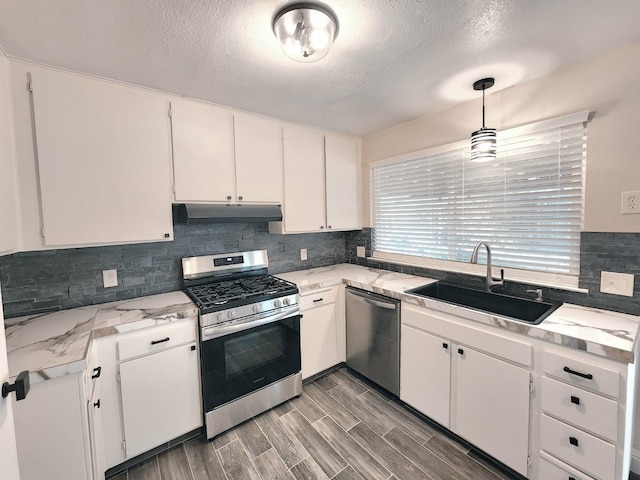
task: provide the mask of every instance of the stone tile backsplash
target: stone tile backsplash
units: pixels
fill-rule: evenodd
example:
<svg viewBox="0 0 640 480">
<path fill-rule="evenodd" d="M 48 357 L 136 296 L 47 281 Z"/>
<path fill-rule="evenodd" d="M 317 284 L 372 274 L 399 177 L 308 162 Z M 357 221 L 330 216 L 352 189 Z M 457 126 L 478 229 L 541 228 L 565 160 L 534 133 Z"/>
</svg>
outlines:
<svg viewBox="0 0 640 480">
<path fill-rule="evenodd" d="M 208 225 L 174 225 L 174 241 L 113 246 L 78 248 L 17 253 L 0 258 L 0 279 L 5 318 L 108 302 L 173 291 L 181 289 L 182 257 L 262 249 L 268 250 L 270 274 L 336 264 L 345 262 L 346 232 L 288 235 L 269 234 L 267 223 L 225 223 Z M 117 269 L 118 287 L 102 288 L 102 270 Z M 300 261 L 300 248 L 307 248 L 309 258 L 305 261 Z"/>
<path fill-rule="evenodd" d="M 174 241 L 128 245 L 25 252 L 0 257 L 0 275 L 5 316 L 10 317 L 113 301 L 177 290 L 181 288 L 181 257 L 259 249 L 268 250 L 270 264 L 269 271 L 274 274 L 346 262 L 444 280 L 450 283 L 482 288 L 485 278 L 376 261 L 356 257 L 356 246 L 365 246 L 367 258 L 371 255 L 371 229 L 366 228 L 360 231 L 288 235 L 269 234 L 266 223 L 227 223 L 197 226 L 175 225 Z M 580 287 L 590 289 L 586 294 L 543 288 L 545 299 L 562 301 L 640 315 L 640 234 L 583 232 L 581 236 L 581 266 Z M 600 274 L 602 270 L 636 274 L 634 298 L 599 293 Z M 118 286 L 106 289 L 102 287 L 102 270 L 118 269 Z M 506 292 L 526 296 L 531 285 L 507 282 Z M 308 260 L 300 261 L 300 248 L 308 249 Z"/>
</svg>

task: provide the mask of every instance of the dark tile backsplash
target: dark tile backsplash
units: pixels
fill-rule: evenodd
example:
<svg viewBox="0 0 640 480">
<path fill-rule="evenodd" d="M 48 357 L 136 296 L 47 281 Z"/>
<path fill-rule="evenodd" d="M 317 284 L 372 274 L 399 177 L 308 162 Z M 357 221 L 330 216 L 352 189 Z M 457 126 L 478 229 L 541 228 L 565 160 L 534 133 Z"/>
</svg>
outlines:
<svg viewBox="0 0 640 480">
<path fill-rule="evenodd" d="M 640 233 L 611 233 L 583 232 L 581 236 L 580 287 L 590 289 L 587 294 L 543 287 L 543 298 L 550 300 L 559 301 L 637 315 L 640 315 Z M 484 277 L 461 274 L 410 266 L 400 265 L 374 261 L 370 259 L 357 258 L 355 254 L 357 245 L 365 246 L 367 256 L 371 255 L 371 229 L 367 228 L 356 232 L 348 232 L 346 242 L 347 248 L 346 261 L 352 263 L 442 280 L 451 283 L 465 286 L 481 288 L 485 285 Z M 600 275 L 602 271 L 635 274 L 634 297 L 629 297 L 600 293 Z M 535 294 L 527 293 L 527 289 L 537 288 L 531 285 L 507 282 L 504 291 L 521 296 L 535 297 Z"/>
<path fill-rule="evenodd" d="M 6 318 L 113 301 L 177 290 L 181 288 L 181 257 L 259 249 L 267 249 L 269 256 L 269 273 L 278 273 L 346 262 L 444 280 L 456 284 L 477 287 L 484 286 L 484 278 L 480 277 L 374 261 L 356 257 L 356 246 L 365 246 L 367 257 L 371 255 L 371 228 L 360 231 L 289 235 L 268 234 L 267 223 L 228 223 L 197 226 L 175 225 L 174 241 L 117 246 L 80 248 L 17 253 L 0 258 L 0 280 Z M 556 289 L 543 288 L 545 299 L 562 301 L 640 315 L 640 234 L 583 232 L 581 236 L 581 267 L 580 286 L 589 289 L 588 295 Z M 634 298 L 599 293 L 601 270 L 636 274 Z M 102 288 L 102 270 L 118 269 L 118 287 Z M 531 285 L 507 282 L 506 292 L 530 296 L 526 291 Z M 308 249 L 308 260 L 300 261 L 300 248 Z"/>
<path fill-rule="evenodd" d="M 221 224 L 191 226 L 174 225 L 174 241 L 114 246 L 78 248 L 17 253 L 0 258 L 0 279 L 5 317 L 9 318 L 22 315 L 89 305 L 173 291 L 181 289 L 182 257 L 262 249 L 268 250 L 270 274 L 336 264 L 345 262 L 346 232 L 288 235 L 269 234 L 267 223 L 225 223 Z M 117 269 L 118 287 L 102 288 L 102 270 Z M 305 261 L 300 261 L 300 248 L 307 248 L 309 258 Z"/>
</svg>

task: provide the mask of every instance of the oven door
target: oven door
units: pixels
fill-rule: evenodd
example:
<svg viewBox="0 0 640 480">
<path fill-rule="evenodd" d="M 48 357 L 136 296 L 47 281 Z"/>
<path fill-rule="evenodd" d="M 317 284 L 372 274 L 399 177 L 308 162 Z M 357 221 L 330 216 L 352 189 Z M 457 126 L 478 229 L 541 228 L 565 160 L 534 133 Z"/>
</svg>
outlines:
<svg viewBox="0 0 640 480">
<path fill-rule="evenodd" d="M 225 335 L 207 339 L 206 332 L 216 327 L 204 328 L 201 346 L 201 356 L 204 412 L 208 412 L 224 404 L 301 371 L 300 336 L 300 315 L 296 314 L 270 323 L 259 322 L 259 326 L 251 327 Z"/>
</svg>

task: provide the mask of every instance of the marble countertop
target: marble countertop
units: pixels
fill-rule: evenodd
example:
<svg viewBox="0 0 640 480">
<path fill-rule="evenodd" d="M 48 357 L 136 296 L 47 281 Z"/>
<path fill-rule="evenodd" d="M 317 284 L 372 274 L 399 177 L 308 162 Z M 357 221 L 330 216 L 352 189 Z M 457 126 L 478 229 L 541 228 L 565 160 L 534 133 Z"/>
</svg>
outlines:
<svg viewBox="0 0 640 480">
<path fill-rule="evenodd" d="M 168 293 L 115 302 L 5 320 L 9 372 L 12 382 L 21 371 L 29 370 L 31 384 L 41 381 L 83 371 L 86 367 L 88 347 L 92 339 L 110 334 L 127 332 L 185 318 L 197 319 L 197 308 L 182 291 Z"/>
<path fill-rule="evenodd" d="M 570 304 L 564 304 L 538 325 L 532 325 L 496 315 L 406 293 L 407 290 L 437 281 L 427 278 L 347 264 L 331 266 L 292 272 L 278 275 L 279 277 L 297 284 L 301 294 L 322 288 L 343 283 L 347 285 L 382 294 L 410 303 L 457 316 L 505 330 L 623 362 L 634 362 L 634 355 L 640 323 L 640 317 Z"/>
<path fill-rule="evenodd" d="M 381 294 L 509 331 L 624 362 L 633 362 L 640 317 L 568 304 L 564 304 L 539 325 L 531 325 L 506 318 L 406 293 L 410 289 L 437 281 L 432 279 L 349 264 L 331 266 L 280 274 L 279 277 L 297 284 L 301 295 L 319 289 L 344 284 Z M 185 318 L 197 319 L 197 308 L 182 291 L 163 294 L 116 302 L 6 320 L 6 334 L 10 376 L 12 381 L 22 370 L 29 370 L 32 383 L 83 371 L 86 367 L 88 348 L 91 340 L 107 335 L 135 330 Z"/>
</svg>

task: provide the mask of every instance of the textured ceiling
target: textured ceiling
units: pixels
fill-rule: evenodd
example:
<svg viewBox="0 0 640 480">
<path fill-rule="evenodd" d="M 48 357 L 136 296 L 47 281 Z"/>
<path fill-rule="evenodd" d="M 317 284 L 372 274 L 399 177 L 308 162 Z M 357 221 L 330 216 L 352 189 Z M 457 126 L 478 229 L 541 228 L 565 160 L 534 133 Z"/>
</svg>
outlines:
<svg viewBox="0 0 640 480">
<path fill-rule="evenodd" d="M 293 121 L 360 135 L 371 133 L 478 97 L 471 84 L 484 76 L 496 77 L 494 92 L 640 38 L 640 0 L 493 0 L 477 1 L 445 0 L 324 0 L 338 15 L 341 31 L 328 57 L 316 63 L 304 64 L 293 62 L 282 54 L 270 27 L 274 14 L 290 0 L 0 0 L 0 45 L 11 56 L 142 85 Z"/>
</svg>

